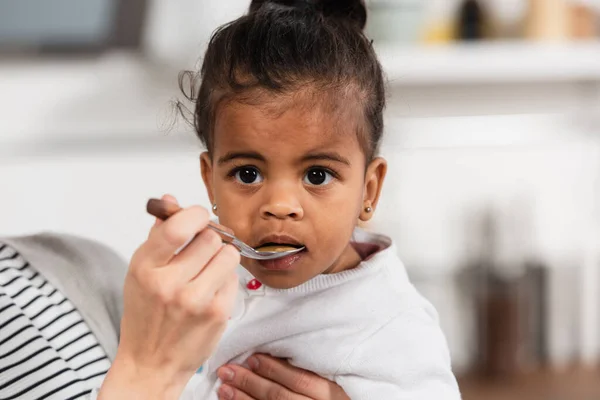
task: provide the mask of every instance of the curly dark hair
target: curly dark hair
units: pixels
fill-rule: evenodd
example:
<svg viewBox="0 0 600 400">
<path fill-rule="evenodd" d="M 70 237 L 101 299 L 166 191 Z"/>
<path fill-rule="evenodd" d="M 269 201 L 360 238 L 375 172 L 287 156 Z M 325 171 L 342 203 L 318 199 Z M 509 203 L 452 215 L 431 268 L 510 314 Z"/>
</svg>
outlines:
<svg viewBox="0 0 600 400">
<path fill-rule="evenodd" d="M 342 102 L 357 101 L 358 110 L 363 110 L 363 129 L 357 128 L 357 133 L 366 157 L 369 162 L 377 153 L 383 130 L 383 110 L 385 106 L 385 87 L 383 74 L 371 42 L 363 33 L 367 17 L 366 9 L 363 0 L 253 0 L 247 14 L 217 29 L 210 40 L 200 72 L 185 71 L 180 74 L 179 81 L 180 87 L 185 96 L 194 103 L 193 122 L 197 135 L 210 153 L 213 148 L 213 127 L 217 109 L 222 102 L 232 100 L 259 104 L 263 94 L 274 96 L 285 96 L 307 88 L 320 99 L 333 99 L 343 97 Z M 179 110 L 183 112 L 185 108 L 182 103 L 178 103 Z"/>
</svg>

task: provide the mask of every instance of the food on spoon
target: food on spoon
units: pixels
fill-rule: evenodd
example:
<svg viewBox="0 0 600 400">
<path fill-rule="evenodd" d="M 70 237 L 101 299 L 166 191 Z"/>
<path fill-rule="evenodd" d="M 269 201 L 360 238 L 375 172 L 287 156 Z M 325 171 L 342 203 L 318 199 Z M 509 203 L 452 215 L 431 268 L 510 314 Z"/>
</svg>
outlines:
<svg viewBox="0 0 600 400">
<path fill-rule="evenodd" d="M 293 246 L 284 244 L 268 244 L 260 247 L 255 250 L 261 251 L 272 252 L 283 252 L 296 250 L 298 248 Z"/>
</svg>

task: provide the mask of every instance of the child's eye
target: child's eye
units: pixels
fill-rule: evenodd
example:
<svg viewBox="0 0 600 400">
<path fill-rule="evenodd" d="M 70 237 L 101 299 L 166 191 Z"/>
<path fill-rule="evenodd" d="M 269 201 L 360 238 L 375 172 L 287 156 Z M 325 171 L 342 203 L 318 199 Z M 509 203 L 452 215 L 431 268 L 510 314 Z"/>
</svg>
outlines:
<svg viewBox="0 0 600 400">
<path fill-rule="evenodd" d="M 254 184 L 262 182 L 263 178 L 259 171 L 254 167 L 241 167 L 234 171 L 234 176 L 236 180 L 244 184 Z"/>
<path fill-rule="evenodd" d="M 325 185 L 331 182 L 334 177 L 332 173 L 323 168 L 310 168 L 307 172 L 304 178 L 304 182 L 309 185 L 318 186 Z"/>
</svg>

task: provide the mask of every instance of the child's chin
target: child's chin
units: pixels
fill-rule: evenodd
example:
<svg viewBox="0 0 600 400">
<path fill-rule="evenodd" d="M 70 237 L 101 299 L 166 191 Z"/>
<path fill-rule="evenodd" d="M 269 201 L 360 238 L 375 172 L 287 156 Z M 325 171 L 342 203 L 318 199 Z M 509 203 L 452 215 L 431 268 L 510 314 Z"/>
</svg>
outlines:
<svg viewBox="0 0 600 400">
<path fill-rule="evenodd" d="M 292 273 L 274 273 L 269 271 L 261 270 L 256 270 L 253 268 L 248 269 L 252 275 L 258 279 L 262 283 L 272 288 L 279 289 L 290 289 L 298 286 L 307 281 L 296 274 Z"/>
</svg>

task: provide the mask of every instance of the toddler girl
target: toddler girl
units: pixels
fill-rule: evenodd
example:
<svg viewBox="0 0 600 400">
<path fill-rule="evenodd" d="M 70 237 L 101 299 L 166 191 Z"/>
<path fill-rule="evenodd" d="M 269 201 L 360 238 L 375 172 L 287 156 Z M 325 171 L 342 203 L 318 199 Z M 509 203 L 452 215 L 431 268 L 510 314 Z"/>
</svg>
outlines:
<svg viewBox="0 0 600 400">
<path fill-rule="evenodd" d="M 369 221 L 376 209 L 386 172 L 386 161 L 376 156 L 383 129 L 384 78 L 371 42 L 362 32 L 366 22 L 366 10 L 362 0 L 334 1 L 253 0 L 248 14 L 218 29 L 210 41 L 199 76 L 200 88 L 193 92 L 195 130 L 208 151 L 201 155 L 201 171 L 213 208 L 221 224 L 232 229 L 240 239 L 256 248 L 270 246 L 305 247 L 300 253 L 273 261 L 242 260 L 241 288 L 234 314 L 215 354 L 189 383 L 183 398 L 226 398 L 229 392 L 218 380 L 230 371 L 218 368 L 228 363 L 244 364 L 250 354 L 260 352 L 287 359 L 294 365 L 314 372 L 338 383 L 352 399 L 460 399 L 460 395 L 451 368 L 446 342 L 438 324 L 436 311 L 412 286 L 390 238 L 357 229 L 358 221 Z"/>
</svg>

